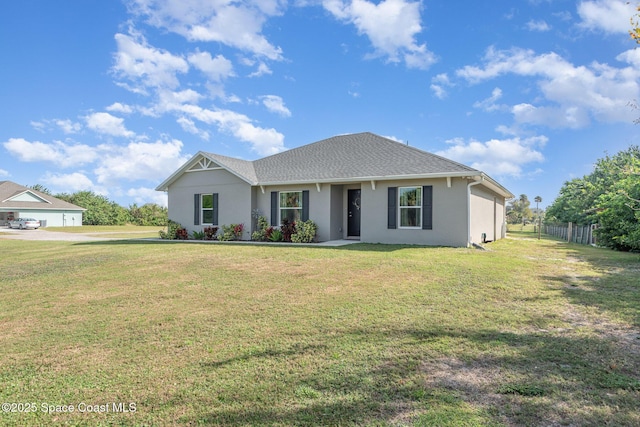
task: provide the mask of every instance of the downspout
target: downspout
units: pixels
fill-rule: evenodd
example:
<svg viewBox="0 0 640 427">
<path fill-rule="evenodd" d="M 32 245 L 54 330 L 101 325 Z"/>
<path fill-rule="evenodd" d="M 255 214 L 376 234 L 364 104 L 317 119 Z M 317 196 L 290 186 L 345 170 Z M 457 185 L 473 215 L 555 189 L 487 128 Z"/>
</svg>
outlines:
<svg viewBox="0 0 640 427">
<path fill-rule="evenodd" d="M 471 187 L 475 185 L 481 184 L 484 180 L 484 175 L 480 175 L 480 179 L 469 183 L 467 186 L 467 233 L 468 237 L 467 248 L 473 245 L 471 233 Z M 478 179 L 478 177 L 473 177 L 473 179 Z"/>
</svg>

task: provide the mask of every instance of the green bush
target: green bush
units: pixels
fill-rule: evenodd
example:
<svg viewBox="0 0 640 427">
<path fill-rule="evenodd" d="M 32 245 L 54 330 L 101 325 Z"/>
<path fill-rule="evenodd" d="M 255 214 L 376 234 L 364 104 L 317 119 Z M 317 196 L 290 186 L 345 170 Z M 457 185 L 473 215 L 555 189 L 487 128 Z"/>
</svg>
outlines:
<svg viewBox="0 0 640 427">
<path fill-rule="evenodd" d="M 295 232 L 291 236 L 291 241 L 295 243 L 310 243 L 314 241 L 318 227 L 312 220 L 307 220 L 296 223 L 295 228 Z"/>
<path fill-rule="evenodd" d="M 282 232 L 278 229 L 273 229 L 268 239 L 269 241 L 274 242 L 280 242 L 283 240 L 283 236 Z"/>
<path fill-rule="evenodd" d="M 179 223 L 172 220 L 168 220 L 167 231 L 161 230 L 159 233 L 161 239 L 174 240 L 178 239 L 185 240 L 188 236 L 186 229 Z"/>
<path fill-rule="evenodd" d="M 253 232 L 251 238 L 255 241 L 266 241 L 270 240 L 270 237 L 274 229 L 273 227 L 269 225 L 267 218 L 263 216 L 259 216 L 257 219 L 257 230 Z"/>
<path fill-rule="evenodd" d="M 244 226 L 243 224 L 232 224 L 228 225 L 221 225 L 222 230 L 222 234 L 218 235 L 218 240 L 223 241 L 227 241 L 240 240 L 242 237 Z"/>
<path fill-rule="evenodd" d="M 192 238 L 195 240 L 204 240 L 205 238 L 205 232 L 203 231 L 193 231 L 192 234 Z"/>
</svg>

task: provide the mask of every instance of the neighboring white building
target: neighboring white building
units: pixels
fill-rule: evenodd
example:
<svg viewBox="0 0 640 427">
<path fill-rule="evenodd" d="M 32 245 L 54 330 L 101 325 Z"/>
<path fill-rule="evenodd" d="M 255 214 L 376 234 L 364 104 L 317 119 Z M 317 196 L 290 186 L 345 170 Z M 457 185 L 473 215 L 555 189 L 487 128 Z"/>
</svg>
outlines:
<svg viewBox="0 0 640 427">
<path fill-rule="evenodd" d="M 284 217 L 294 221 L 312 219 L 318 226 L 317 240 L 357 239 L 362 242 L 377 243 L 460 246 L 497 240 L 505 236 L 505 200 L 514 197 L 508 190 L 479 170 L 371 133 L 337 136 L 253 161 L 241 160 L 211 153 L 200 152 L 158 186 L 156 190 L 168 192 L 169 219 L 180 223 L 191 232 L 201 231 L 204 227 L 235 223 L 245 223 L 244 240 L 250 237 L 253 212 L 257 211 L 269 219 L 272 226 L 279 226 Z"/>
<path fill-rule="evenodd" d="M 0 181 L 0 225 L 6 225 L 10 220 L 20 218 L 34 218 L 40 221 L 42 227 L 51 226 L 82 226 L 82 214 L 86 209 L 82 208 L 49 195 L 9 181 Z"/>
</svg>

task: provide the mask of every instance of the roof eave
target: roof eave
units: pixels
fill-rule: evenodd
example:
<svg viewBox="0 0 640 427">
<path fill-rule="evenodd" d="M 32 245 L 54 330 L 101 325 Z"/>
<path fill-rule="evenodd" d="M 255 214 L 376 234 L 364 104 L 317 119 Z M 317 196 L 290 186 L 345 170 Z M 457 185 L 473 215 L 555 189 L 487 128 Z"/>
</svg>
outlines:
<svg viewBox="0 0 640 427">
<path fill-rule="evenodd" d="M 488 188 L 499 194 L 507 199 L 512 199 L 510 198 L 516 197 L 512 193 L 496 181 L 484 173 L 481 173 L 481 175 L 477 177 L 472 177 L 477 180 L 482 180 L 483 185 Z"/>
<path fill-rule="evenodd" d="M 398 175 L 376 176 L 367 176 L 343 178 L 330 178 L 287 181 L 271 181 L 259 182 L 253 185 L 271 186 L 280 185 L 310 184 L 319 183 L 346 183 L 370 181 L 388 181 L 397 180 L 420 179 L 430 179 L 445 178 L 449 177 L 454 178 L 459 177 L 463 178 L 468 177 L 481 176 L 480 171 L 465 171 L 463 172 L 433 173 L 425 174 L 410 174 Z"/>
<path fill-rule="evenodd" d="M 79 207 L 75 208 L 71 207 L 57 207 L 53 206 L 47 207 L 37 207 L 15 206 L 10 206 L 0 205 L 0 209 L 4 211 L 11 210 L 46 210 L 69 211 L 85 211 L 88 209 Z"/>
</svg>

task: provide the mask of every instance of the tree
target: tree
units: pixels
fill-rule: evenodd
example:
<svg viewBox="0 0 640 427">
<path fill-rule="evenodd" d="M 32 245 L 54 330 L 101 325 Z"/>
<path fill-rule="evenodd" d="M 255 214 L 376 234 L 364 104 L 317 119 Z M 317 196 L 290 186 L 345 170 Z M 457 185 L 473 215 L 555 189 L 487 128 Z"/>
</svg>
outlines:
<svg viewBox="0 0 640 427">
<path fill-rule="evenodd" d="M 514 199 L 509 202 L 511 204 L 507 208 L 507 214 L 508 222 L 515 224 L 520 223 L 524 225 L 532 216 L 532 213 L 530 207 L 530 202 L 526 194 L 521 194 L 518 199 Z"/>
<path fill-rule="evenodd" d="M 36 191 L 38 191 L 45 194 L 52 195 L 51 191 L 46 187 L 40 184 L 36 184 L 28 187 Z"/>
<path fill-rule="evenodd" d="M 630 19 L 632 29 L 628 31 L 633 40 L 634 39 L 637 44 L 640 44 L 640 13 L 636 13 Z M 636 9 L 638 11 L 636 12 L 640 12 L 640 5 L 638 5 Z"/>
<path fill-rule="evenodd" d="M 129 222 L 129 214 L 127 210 L 116 203 L 111 201 L 104 196 L 96 194 L 91 191 L 80 191 L 70 195 L 65 193 L 56 195 L 56 197 L 81 207 L 87 209 L 83 214 L 83 225 L 123 225 Z"/>
<path fill-rule="evenodd" d="M 545 222 L 575 223 L 585 225 L 598 223 L 599 227 L 595 232 L 600 245 L 621 250 L 640 250 L 640 149 L 637 145 L 632 147 L 613 156 L 607 156 L 597 161 L 591 174 L 566 182 L 560 190 L 560 194 L 547 209 Z"/>
<path fill-rule="evenodd" d="M 634 14 L 630 19 L 631 26 L 631 30 L 628 31 L 632 39 L 638 44 L 640 44 L 640 4 L 636 8 L 637 13 Z M 634 101 L 629 103 L 629 106 L 635 110 L 640 109 L 636 101 Z M 640 124 L 640 118 L 639 118 L 633 121 L 635 122 L 633 123 Z"/>
<path fill-rule="evenodd" d="M 168 209 L 157 204 L 153 203 L 147 203 L 140 207 L 134 204 L 129 207 L 129 212 L 132 223 L 143 226 L 163 226 L 167 225 L 168 219 Z"/>
<path fill-rule="evenodd" d="M 616 178 L 611 184 L 609 191 L 600 195 L 597 201 L 597 208 L 599 224 L 596 234 L 601 245 L 621 250 L 640 250 L 640 149 L 632 146 L 629 150 L 619 153 L 615 158 L 614 166 L 607 165 L 616 169 L 611 170 Z"/>
</svg>

